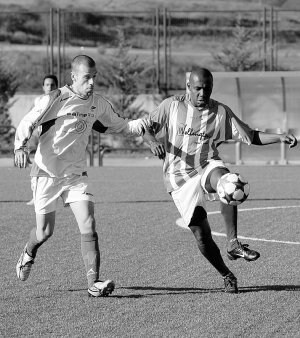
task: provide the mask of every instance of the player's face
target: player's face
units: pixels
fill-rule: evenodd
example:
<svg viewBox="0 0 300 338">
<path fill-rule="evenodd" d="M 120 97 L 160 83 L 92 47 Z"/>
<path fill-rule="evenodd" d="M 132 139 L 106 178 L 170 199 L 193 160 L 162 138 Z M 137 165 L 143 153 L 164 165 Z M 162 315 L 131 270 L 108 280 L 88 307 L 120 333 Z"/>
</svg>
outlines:
<svg viewBox="0 0 300 338">
<path fill-rule="evenodd" d="M 201 74 L 195 74 L 192 78 L 191 77 L 189 82 L 188 87 L 190 91 L 190 100 L 192 104 L 196 107 L 202 108 L 206 106 L 209 102 L 210 97 L 212 92 L 213 85 L 213 81 L 211 77 L 205 75 L 200 73 Z"/>
<path fill-rule="evenodd" d="M 76 70 L 72 72 L 72 80 L 73 82 L 72 87 L 75 93 L 79 95 L 84 98 L 89 96 L 93 93 L 95 80 L 97 73 L 97 71 L 95 67 L 90 67 L 86 65 L 82 64 L 80 64 L 76 69 Z"/>
<path fill-rule="evenodd" d="M 49 94 L 51 91 L 56 89 L 57 87 L 55 81 L 51 78 L 47 78 L 44 80 L 43 89 L 43 90 L 45 94 Z"/>
</svg>

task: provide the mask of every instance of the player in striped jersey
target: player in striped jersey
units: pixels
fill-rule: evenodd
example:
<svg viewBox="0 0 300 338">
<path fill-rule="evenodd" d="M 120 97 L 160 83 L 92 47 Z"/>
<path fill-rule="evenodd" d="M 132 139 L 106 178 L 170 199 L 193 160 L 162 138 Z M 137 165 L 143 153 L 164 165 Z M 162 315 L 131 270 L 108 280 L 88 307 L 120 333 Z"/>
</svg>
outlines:
<svg viewBox="0 0 300 338">
<path fill-rule="evenodd" d="M 210 98 L 213 87 L 213 76 L 209 70 L 202 68 L 191 71 L 188 85 L 189 93 L 183 96 L 177 96 L 165 99 L 149 117 L 151 128 L 144 136 L 145 141 L 149 143 L 153 153 L 161 158 L 164 158 L 163 167 L 164 180 L 167 190 L 171 195 L 183 219 L 195 236 L 200 251 L 219 272 L 224 278 L 226 292 L 237 292 L 237 282 L 235 277 L 225 264 L 215 243 L 212 238 L 205 208 L 205 201 L 216 199 L 216 189 L 219 179 L 229 171 L 219 155 L 218 147 L 222 142 L 233 139 L 248 144 L 262 145 L 280 142 L 288 143 L 292 147 L 296 146 L 297 140 L 293 135 L 281 134 L 270 134 L 253 130 L 236 116 L 229 107 Z M 229 259 L 233 260 L 243 258 L 248 261 L 253 261 L 259 258 L 259 253 L 240 243 L 237 238 L 237 207 L 221 203 L 221 213 L 224 218 L 227 236 L 227 254 Z M 153 137 L 154 132 L 157 142 Z"/>
<path fill-rule="evenodd" d="M 114 110 L 111 104 L 100 95 L 93 93 L 95 80 L 97 72 L 95 63 L 93 59 L 84 55 L 79 55 L 73 59 L 71 73 L 72 84 L 63 87 L 44 96 L 21 121 L 16 131 L 15 144 L 15 165 L 21 168 L 27 167 L 28 153 L 27 145 L 33 130 L 38 127 L 42 129 L 31 172 L 34 182 L 34 200 L 36 216 L 36 225 L 30 233 L 29 239 L 21 255 L 16 267 L 17 275 L 20 280 L 25 281 L 28 277 L 39 247 L 53 234 L 55 223 L 55 213 L 59 196 L 63 199 L 64 205 L 69 205 L 76 218 L 81 235 L 81 250 L 86 270 L 88 285 L 88 295 L 94 297 L 105 296 L 111 293 L 114 288 L 113 280 L 99 281 L 100 254 L 94 214 L 94 202 L 86 171 L 86 149 L 92 127 L 103 133 L 122 133 L 130 135 L 143 135 L 145 127 L 145 120 L 130 120 L 121 118 Z"/>
</svg>

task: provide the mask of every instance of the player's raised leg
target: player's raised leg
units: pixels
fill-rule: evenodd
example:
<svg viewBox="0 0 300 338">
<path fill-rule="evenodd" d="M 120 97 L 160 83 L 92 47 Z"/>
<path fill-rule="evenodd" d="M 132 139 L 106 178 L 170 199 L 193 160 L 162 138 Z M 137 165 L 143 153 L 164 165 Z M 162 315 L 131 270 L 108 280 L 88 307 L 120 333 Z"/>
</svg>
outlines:
<svg viewBox="0 0 300 338">
<path fill-rule="evenodd" d="M 243 244 L 238 241 L 237 234 L 237 229 L 238 211 L 237 206 L 233 206 L 224 204 L 225 203 L 220 202 L 220 208 L 223 218 L 226 230 L 227 240 L 227 254 L 229 259 L 234 260 L 239 258 L 243 258 L 247 261 L 253 261 L 259 258 L 260 255 L 257 251 L 249 249 L 247 244 Z M 213 193 L 217 191 L 217 186 L 218 182 L 221 177 L 230 171 L 225 167 L 223 168 L 216 168 L 211 171 L 208 176 L 205 184 L 205 188 L 208 192 Z"/>
<path fill-rule="evenodd" d="M 92 201 L 84 200 L 71 203 L 69 204 L 74 214 L 78 224 L 81 235 L 81 250 L 83 259 L 85 266 L 88 285 L 88 292 L 89 296 L 96 297 L 107 296 L 113 292 L 115 285 L 112 280 L 99 281 L 100 259 L 100 253 L 98 239 L 98 235 L 96 231 L 94 212 L 94 204 Z"/>
<path fill-rule="evenodd" d="M 29 239 L 23 250 L 16 266 L 16 270 L 18 278 L 22 281 L 24 281 L 28 279 L 35 258 L 39 247 L 52 236 L 54 230 L 55 222 L 55 211 L 45 214 L 36 214 L 36 222 L 37 226 L 31 230 L 30 234 Z"/>
</svg>

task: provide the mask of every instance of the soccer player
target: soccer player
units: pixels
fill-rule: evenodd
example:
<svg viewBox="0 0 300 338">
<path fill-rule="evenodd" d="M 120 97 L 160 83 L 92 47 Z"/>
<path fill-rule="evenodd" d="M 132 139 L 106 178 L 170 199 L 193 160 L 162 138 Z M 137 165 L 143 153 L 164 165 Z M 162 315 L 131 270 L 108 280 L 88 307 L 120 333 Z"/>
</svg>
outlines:
<svg viewBox="0 0 300 338">
<path fill-rule="evenodd" d="M 224 278 L 225 292 L 238 293 L 237 279 L 224 263 L 219 250 L 212 237 L 204 201 L 216 199 L 216 190 L 219 179 L 229 171 L 219 155 L 218 147 L 222 142 L 232 139 L 249 144 L 262 145 L 283 142 L 288 144 L 292 147 L 296 146 L 297 140 L 293 135 L 283 134 L 272 134 L 254 130 L 244 123 L 233 113 L 229 107 L 210 98 L 212 93 L 213 85 L 213 76 L 209 70 L 201 68 L 192 70 L 188 83 L 189 94 L 168 98 L 161 103 L 154 112 L 149 115 L 151 129 L 145 133 L 144 138 L 149 144 L 152 152 L 159 157 L 164 159 L 163 166 L 164 180 L 167 190 L 171 195 L 184 221 L 194 234 L 200 251 Z M 225 222 L 227 238 L 227 255 L 229 259 L 234 260 L 242 258 L 248 261 L 255 261 L 260 255 L 257 251 L 251 250 L 246 244 L 242 244 L 237 238 L 237 207 L 221 203 L 221 213 Z"/>
<path fill-rule="evenodd" d="M 58 87 L 58 80 L 56 76 L 52 74 L 46 74 L 43 79 L 43 83 L 42 87 L 44 94 L 48 94 L 53 90 L 57 89 Z M 28 147 L 30 151 L 34 151 L 37 149 L 39 136 L 40 136 L 40 128 L 36 128 L 32 133 Z M 39 101 L 43 98 L 43 95 L 37 97 L 34 101 L 34 105 L 37 105 Z M 34 203 L 34 199 L 33 198 L 25 204 L 29 205 L 33 205 Z M 31 186 L 33 190 L 33 182 Z"/>
<path fill-rule="evenodd" d="M 143 135 L 145 128 L 145 121 L 141 119 L 129 120 L 121 118 L 114 110 L 111 104 L 100 95 L 94 93 L 94 84 L 97 73 L 95 61 L 87 55 L 78 55 L 73 59 L 71 67 L 71 75 L 72 83 L 49 93 L 42 98 L 39 102 L 21 121 L 16 131 L 15 144 L 15 165 L 20 168 L 25 168 L 28 160 L 28 151 L 26 146 L 33 130 L 40 125 L 42 129 L 31 172 L 34 182 L 34 201 L 36 216 L 36 226 L 31 231 L 28 240 L 17 264 L 16 269 L 18 278 L 23 281 L 28 278 L 39 247 L 53 234 L 55 223 L 55 214 L 59 197 L 63 200 L 64 205 L 69 205 L 77 221 L 81 236 L 81 252 L 85 266 L 88 285 L 88 295 L 94 297 L 107 296 L 114 290 L 115 284 L 112 280 L 99 281 L 100 254 L 94 214 L 94 201 L 86 170 L 86 148 L 92 127 L 104 133 L 122 133 L 130 135 Z"/>
</svg>

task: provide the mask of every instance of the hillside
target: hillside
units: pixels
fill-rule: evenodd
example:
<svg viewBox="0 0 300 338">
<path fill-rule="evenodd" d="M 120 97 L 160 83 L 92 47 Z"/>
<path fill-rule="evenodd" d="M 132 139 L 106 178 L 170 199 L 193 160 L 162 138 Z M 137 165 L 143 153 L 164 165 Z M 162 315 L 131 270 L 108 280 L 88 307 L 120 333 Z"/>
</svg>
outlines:
<svg viewBox="0 0 300 338">
<path fill-rule="evenodd" d="M 187 0 L 183 2 L 182 0 L 98 0 L 29 0 L 0 0 L 0 8 L 7 10 L 17 9 L 28 10 L 46 10 L 52 7 L 67 9 L 74 9 L 100 11 L 138 11 L 149 10 L 158 7 L 166 7 L 173 10 L 207 10 L 216 9 L 220 10 L 239 9 L 258 9 L 264 6 L 271 6 L 289 9 L 300 9 L 300 2 L 297 0 Z"/>
</svg>

